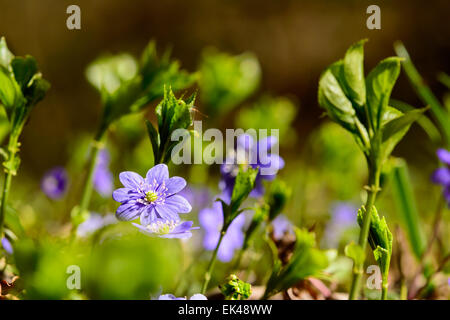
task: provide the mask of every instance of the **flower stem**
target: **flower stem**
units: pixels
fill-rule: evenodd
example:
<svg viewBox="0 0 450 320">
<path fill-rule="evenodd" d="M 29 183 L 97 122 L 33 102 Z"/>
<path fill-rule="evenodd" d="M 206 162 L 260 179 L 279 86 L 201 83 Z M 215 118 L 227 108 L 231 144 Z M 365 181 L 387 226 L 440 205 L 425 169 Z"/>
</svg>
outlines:
<svg viewBox="0 0 450 320">
<path fill-rule="evenodd" d="M 224 236 L 226 232 L 226 230 L 222 230 L 220 237 L 215 249 L 214 250 L 210 261 L 208 265 L 207 271 L 205 274 L 201 292 L 204 295 L 206 291 L 209 283 L 216 259 L 219 248 Z"/>
<path fill-rule="evenodd" d="M 365 253 L 368 240 L 368 237 L 370 228 L 371 214 L 376 198 L 376 196 L 379 190 L 380 170 L 378 168 L 369 166 L 369 184 L 368 195 L 365 207 L 366 207 L 366 211 L 363 218 L 363 224 L 360 233 L 358 243 Z M 359 294 L 359 290 L 363 272 L 364 262 L 364 261 L 358 263 L 354 263 L 353 270 L 353 275 L 349 299 L 354 300 L 358 298 Z"/>
<path fill-rule="evenodd" d="M 85 211 L 88 210 L 89 205 L 92 194 L 93 188 L 93 180 L 99 152 L 102 148 L 102 142 L 104 131 L 97 134 L 92 143 L 92 148 L 89 160 L 87 176 L 85 182 L 82 195 L 78 212 L 79 217 L 83 216 Z M 79 224 L 82 220 L 76 219 L 76 224 Z"/>
<path fill-rule="evenodd" d="M 0 240 L 3 236 L 3 230 L 6 210 L 10 189 L 12 178 L 16 174 L 18 167 L 18 159 L 15 158 L 19 150 L 19 146 L 18 139 L 19 135 L 11 133 L 8 144 L 8 149 L 9 153 L 7 158 L 4 163 L 4 167 L 6 175 L 3 186 L 1 202 L 0 203 Z"/>
<path fill-rule="evenodd" d="M 12 175 L 9 171 L 6 175 L 4 182 L 2 194 L 2 197 L 0 205 L 0 239 L 4 236 L 2 236 L 6 207 L 9 193 L 12 177 Z"/>
</svg>

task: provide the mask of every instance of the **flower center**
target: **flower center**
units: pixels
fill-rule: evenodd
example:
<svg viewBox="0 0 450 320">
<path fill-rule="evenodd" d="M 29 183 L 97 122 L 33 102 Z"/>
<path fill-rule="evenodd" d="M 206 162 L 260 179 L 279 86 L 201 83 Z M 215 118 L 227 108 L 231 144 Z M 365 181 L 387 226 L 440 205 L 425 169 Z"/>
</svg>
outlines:
<svg viewBox="0 0 450 320">
<path fill-rule="evenodd" d="M 148 191 L 145 196 L 145 199 L 150 203 L 154 202 L 158 199 L 158 195 L 157 193 L 152 191 Z"/>
<path fill-rule="evenodd" d="M 178 224 L 176 221 L 172 220 L 168 221 L 170 220 L 163 221 L 159 220 L 157 221 L 152 223 L 146 226 L 146 228 L 150 230 L 151 232 L 159 235 L 163 235 L 168 234 L 174 230 L 174 229 Z"/>
</svg>

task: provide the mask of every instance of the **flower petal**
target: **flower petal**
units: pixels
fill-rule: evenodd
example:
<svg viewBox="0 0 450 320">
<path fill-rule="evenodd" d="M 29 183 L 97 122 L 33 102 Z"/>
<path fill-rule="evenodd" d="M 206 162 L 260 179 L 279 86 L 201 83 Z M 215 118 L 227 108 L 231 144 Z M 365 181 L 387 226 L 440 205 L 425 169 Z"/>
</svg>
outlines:
<svg viewBox="0 0 450 320">
<path fill-rule="evenodd" d="M 168 197 L 165 199 L 165 203 L 161 206 L 169 207 L 170 210 L 176 213 L 189 213 L 192 209 L 192 207 L 187 200 L 183 197 L 179 195 L 173 195 Z"/>
<path fill-rule="evenodd" d="M 179 221 L 180 219 L 178 215 L 178 212 L 174 210 L 170 207 L 165 204 L 158 204 L 160 205 L 156 205 L 155 208 L 157 214 L 157 218 L 159 218 L 165 220 L 172 220 Z"/>
<path fill-rule="evenodd" d="M 157 218 L 156 213 L 154 207 L 150 207 L 150 206 L 144 209 L 140 215 L 140 221 L 142 225 L 146 226 L 154 222 Z"/>
<path fill-rule="evenodd" d="M 180 177 L 175 176 L 171 178 L 170 178 L 165 181 L 165 185 L 168 190 L 167 189 L 168 194 L 173 194 L 177 193 L 185 188 L 186 184 L 186 180 Z"/>
<path fill-rule="evenodd" d="M 445 150 L 447 149 L 439 148 L 436 153 L 440 161 L 445 164 L 449 166 L 450 166 L 450 151 Z"/>
<path fill-rule="evenodd" d="M 278 143 L 278 139 L 274 136 L 269 136 L 264 138 L 263 138 L 258 141 L 258 151 L 261 150 L 265 150 L 270 151 L 272 147 Z"/>
<path fill-rule="evenodd" d="M 146 181 L 148 184 L 152 184 L 153 180 L 157 180 L 155 181 L 160 184 L 169 178 L 169 174 L 167 165 L 163 164 L 159 164 L 148 170 L 148 171 L 146 175 Z"/>
<path fill-rule="evenodd" d="M 181 223 L 174 228 L 171 233 L 182 233 L 190 230 L 193 224 L 193 221 L 185 221 Z"/>
<path fill-rule="evenodd" d="M 142 205 L 133 201 L 129 201 L 119 206 L 116 212 L 116 216 L 119 220 L 124 221 L 130 221 L 135 219 L 139 217 L 142 211 L 145 207 Z"/>
<path fill-rule="evenodd" d="M 435 182 L 433 183 L 444 185 L 444 186 L 450 184 L 450 169 L 442 167 L 443 168 L 439 168 L 434 171 L 431 177 L 432 182 Z"/>
<path fill-rule="evenodd" d="M 238 148 L 242 148 L 247 151 L 252 149 L 254 145 L 254 139 L 251 135 L 247 134 L 242 134 L 237 137 L 237 146 Z"/>
<path fill-rule="evenodd" d="M 119 178 L 119 179 L 123 185 L 127 188 L 134 189 L 138 190 L 144 183 L 144 179 L 138 174 L 134 172 L 128 171 L 127 171 L 120 173 Z"/>
<path fill-rule="evenodd" d="M 126 202 L 130 200 L 134 200 L 139 197 L 140 197 L 140 194 L 132 189 L 126 188 L 119 188 L 113 192 L 112 196 L 115 201 L 122 203 Z"/>
</svg>

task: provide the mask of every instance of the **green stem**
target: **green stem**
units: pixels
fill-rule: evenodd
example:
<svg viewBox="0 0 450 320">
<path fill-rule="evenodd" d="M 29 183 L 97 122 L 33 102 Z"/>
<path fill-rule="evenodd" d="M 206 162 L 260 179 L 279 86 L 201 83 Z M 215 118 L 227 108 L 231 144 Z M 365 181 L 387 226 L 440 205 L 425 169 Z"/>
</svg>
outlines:
<svg viewBox="0 0 450 320">
<path fill-rule="evenodd" d="M 388 274 L 386 271 L 386 275 L 383 275 L 382 280 L 382 285 L 381 300 L 387 300 L 388 286 Z"/>
<path fill-rule="evenodd" d="M 220 237 L 215 249 L 213 252 L 211 259 L 207 268 L 207 272 L 205 273 L 204 280 L 202 287 L 201 294 L 205 294 L 206 291 L 209 283 L 216 259 L 219 247 L 227 230 L 223 230 L 220 235 Z"/>
<path fill-rule="evenodd" d="M 99 152 L 102 148 L 102 141 L 105 131 L 100 131 L 93 140 L 91 153 L 90 155 L 87 175 L 84 186 L 79 208 L 78 213 L 79 217 L 83 216 L 85 211 L 88 210 L 89 205 L 92 194 L 93 188 L 93 180 Z M 81 221 L 77 218 L 75 224 L 79 224 Z"/>
<path fill-rule="evenodd" d="M 16 173 L 18 165 L 17 163 L 16 156 L 19 150 L 18 141 L 18 134 L 11 134 L 9 140 L 8 145 L 8 149 L 9 153 L 8 158 L 5 162 L 4 167 L 5 165 L 5 171 L 6 175 L 5 178 L 2 192 L 2 196 L 0 204 L 0 240 L 3 236 L 3 230 L 6 210 L 10 189 L 12 178 Z"/>
<path fill-rule="evenodd" d="M 3 227 L 4 223 L 5 213 L 8 197 L 12 178 L 12 174 L 8 172 L 6 175 L 4 182 L 3 188 L 2 197 L 0 205 L 0 238 L 2 238 Z"/>
<path fill-rule="evenodd" d="M 358 243 L 365 253 L 367 245 L 370 226 L 371 215 L 371 211 L 374 205 L 379 188 L 380 170 L 369 165 L 369 184 L 368 195 L 365 207 L 366 211 L 363 218 L 363 224 L 360 233 Z M 353 276 L 349 298 L 350 300 L 354 300 L 358 298 L 359 294 L 359 290 L 363 272 L 364 260 L 359 263 L 354 263 L 353 270 Z"/>
</svg>

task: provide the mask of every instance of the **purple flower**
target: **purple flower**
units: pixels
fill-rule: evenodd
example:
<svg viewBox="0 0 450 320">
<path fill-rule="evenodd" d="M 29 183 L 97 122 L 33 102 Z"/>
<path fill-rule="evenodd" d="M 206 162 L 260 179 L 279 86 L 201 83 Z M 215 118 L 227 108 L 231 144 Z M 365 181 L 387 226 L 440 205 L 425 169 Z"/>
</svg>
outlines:
<svg viewBox="0 0 450 320">
<path fill-rule="evenodd" d="M 93 184 L 95 189 L 102 197 L 106 197 L 110 196 L 113 190 L 113 176 L 109 169 L 110 157 L 109 153 L 107 149 L 102 149 L 99 153 L 96 166 L 94 173 Z"/>
<path fill-rule="evenodd" d="M 186 181 L 180 177 L 175 177 L 169 178 L 168 167 L 164 164 L 159 164 L 150 169 L 147 173 L 145 179 L 136 173 L 128 171 L 120 173 L 119 178 L 124 187 L 113 191 L 113 200 L 121 203 L 116 212 L 116 216 L 119 220 L 126 221 L 130 221 L 140 217 L 141 225 L 146 226 L 161 219 L 164 221 L 180 221 L 179 214 L 190 212 L 192 208 L 188 201 L 183 197 L 176 194 L 186 186 Z"/>
<path fill-rule="evenodd" d="M 191 203 L 194 208 L 203 208 L 207 206 L 210 202 L 212 198 L 210 191 L 206 188 L 198 188 L 187 186 L 177 194 L 180 195 L 184 197 L 190 203 Z"/>
<path fill-rule="evenodd" d="M 172 294 L 163 294 L 165 295 L 160 295 L 158 298 L 158 300 L 187 300 L 186 298 L 182 297 L 177 297 Z M 200 294 L 195 294 L 188 300 L 207 300 L 207 299 L 204 295 Z"/>
<path fill-rule="evenodd" d="M 49 198 L 54 199 L 60 199 L 65 193 L 67 188 L 68 180 L 68 176 L 66 170 L 62 167 L 56 167 L 46 172 L 41 181 L 41 189 Z"/>
<path fill-rule="evenodd" d="M 284 160 L 277 154 L 273 153 L 269 153 L 273 146 L 277 144 L 277 139 L 272 136 L 261 139 L 257 142 L 249 134 L 242 134 L 237 139 L 237 149 L 230 151 L 224 164 L 221 165 L 221 169 L 222 179 L 219 185 L 223 192 L 226 200 L 230 200 L 236 177 L 240 166 L 251 166 L 253 169 L 259 167 L 259 171 L 255 181 L 255 187 L 249 196 L 256 197 L 261 197 L 264 193 L 263 180 L 272 180 L 275 178 L 277 171 L 284 167 Z"/>
<path fill-rule="evenodd" d="M 97 213 L 92 213 L 87 220 L 80 224 L 77 229 L 77 235 L 80 237 L 86 237 L 92 234 L 98 230 L 108 225 L 109 225 L 113 224 L 117 222 L 117 220 L 114 215 L 110 214 L 103 216 Z"/>
<path fill-rule="evenodd" d="M 140 231 L 148 235 L 161 237 L 162 238 L 175 238 L 186 239 L 192 236 L 191 230 L 198 229 L 200 227 L 192 227 L 193 223 L 192 221 L 188 221 L 170 220 L 156 219 L 155 221 L 145 226 L 134 223 L 131 223 L 135 226 L 140 229 Z"/>
<path fill-rule="evenodd" d="M 292 223 L 282 214 L 279 214 L 272 222 L 273 232 L 273 236 L 275 240 L 281 240 L 286 233 L 289 234 L 294 234 L 294 231 Z"/>
<path fill-rule="evenodd" d="M 6 252 L 11 255 L 12 253 L 13 255 L 13 249 L 12 245 L 9 240 L 5 237 L 4 236 L 1 240 L 1 245 Z"/>
<path fill-rule="evenodd" d="M 331 219 L 326 226 L 324 240 L 328 247 L 336 247 L 339 243 L 340 238 L 346 230 L 357 225 L 357 213 L 358 209 L 353 205 L 349 203 L 345 202 L 338 202 L 333 204 L 331 209 L 332 213 Z"/>
<path fill-rule="evenodd" d="M 199 216 L 199 221 L 205 232 L 203 240 L 203 245 L 206 250 L 214 250 L 219 240 L 223 224 L 223 212 L 221 203 L 217 201 L 213 203 L 212 208 L 206 208 L 200 211 Z M 235 218 L 230 225 L 222 241 L 218 251 L 218 259 L 223 262 L 228 262 L 232 260 L 234 253 L 234 251 L 242 247 L 244 239 L 244 234 L 242 230 L 245 223 L 245 218 L 244 214 L 241 214 Z"/>
<path fill-rule="evenodd" d="M 436 153 L 439 159 L 444 165 L 444 167 L 439 168 L 434 171 L 431 177 L 432 182 L 436 184 L 442 185 L 443 189 L 444 198 L 446 199 L 448 206 L 450 206 L 450 152 L 444 149 L 438 149 Z"/>
</svg>

